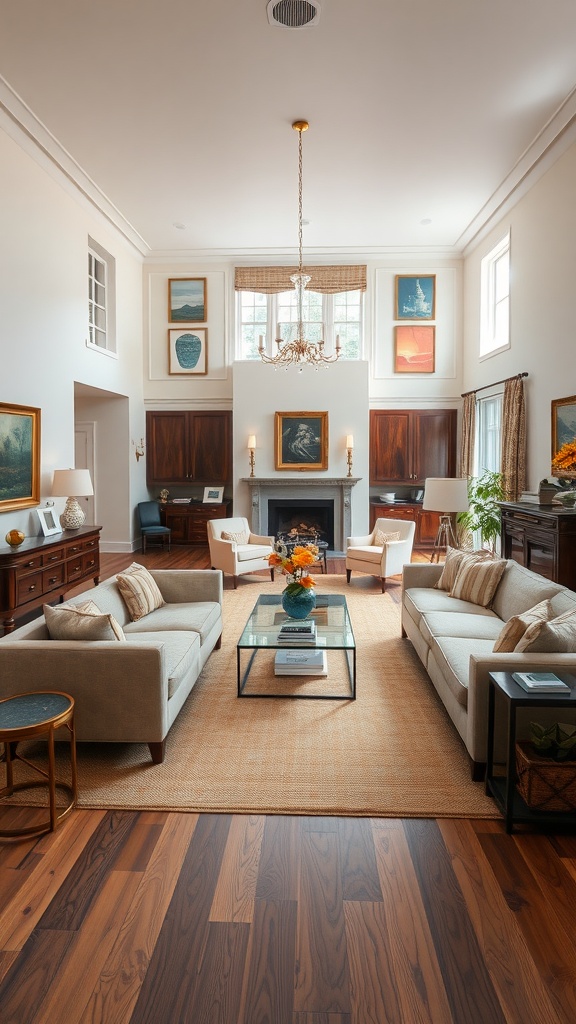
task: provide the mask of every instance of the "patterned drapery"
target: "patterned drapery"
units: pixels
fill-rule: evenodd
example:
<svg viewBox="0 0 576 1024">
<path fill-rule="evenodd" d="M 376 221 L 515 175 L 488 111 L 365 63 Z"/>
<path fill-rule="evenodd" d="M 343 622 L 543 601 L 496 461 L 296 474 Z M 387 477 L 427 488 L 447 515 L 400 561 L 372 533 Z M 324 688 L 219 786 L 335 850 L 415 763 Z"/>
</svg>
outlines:
<svg viewBox="0 0 576 1024">
<path fill-rule="evenodd" d="M 502 425 L 502 452 L 501 467 L 505 500 L 512 501 L 517 501 L 526 484 L 526 431 L 524 389 L 523 381 L 519 376 L 505 381 L 503 402 Z"/>
<path fill-rule="evenodd" d="M 475 428 L 476 396 L 474 391 L 464 396 L 462 411 L 462 431 L 459 470 L 460 477 L 469 477 L 473 474 L 474 462 Z"/>
</svg>

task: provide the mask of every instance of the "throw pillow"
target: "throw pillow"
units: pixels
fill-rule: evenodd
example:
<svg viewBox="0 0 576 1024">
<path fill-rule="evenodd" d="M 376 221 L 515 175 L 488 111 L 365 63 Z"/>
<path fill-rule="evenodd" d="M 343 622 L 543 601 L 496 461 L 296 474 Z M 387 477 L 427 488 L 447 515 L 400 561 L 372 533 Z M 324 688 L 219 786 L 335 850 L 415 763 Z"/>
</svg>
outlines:
<svg viewBox="0 0 576 1024">
<path fill-rule="evenodd" d="M 127 570 L 117 575 L 118 587 L 122 597 L 126 604 L 131 620 L 136 621 L 146 615 L 165 604 L 163 597 L 153 577 L 146 568 L 138 563 L 132 563 Z"/>
<path fill-rule="evenodd" d="M 108 613 L 95 613 L 79 611 L 77 606 L 67 608 L 44 605 L 43 610 L 48 631 L 51 640 L 96 641 L 96 640 L 113 641 L 125 640 L 124 632 L 114 616 Z"/>
<path fill-rule="evenodd" d="M 238 543 L 236 544 L 245 545 L 249 543 L 249 533 L 244 531 L 232 532 L 228 532 L 222 531 L 221 536 L 222 539 L 232 541 Z"/>
<path fill-rule="evenodd" d="M 510 653 L 517 649 L 517 645 L 523 638 L 529 626 L 535 623 L 547 621 L 552 618 L 552 608 L 550 600 L 546 599 L 527 611 L 511 617 L 505 625 L 497 638 L 493 649 L 493 653 Z"/>
<path fill-rule="evenodd" d="M 86 601 L 77 603 L 69 602 L 65 602 L 57 606 L 58 610 L 66 609 L 70 609 L 82 612 L 85 614 L 96 615 L 101 614 L 100 610 L 92 599 Z"/>
<path fill-rule="evenodd" d="M 532 653 L 576 653 L 576 611 L 568 611 L 551 620 L 534 622 L 526 631 L 515 649 L 516 652 L 528 651 Z"/>
<path fill-rule="evenodd" d="M 398 541 L 401 539 L 400 532 L 395 532 L 385 533 L 378 528 L 375 532 L 373 542 L 373 546 L 382 547 L 389 542 Z"/>
<path fill-rule="evenodd" d="M 459 570 L 465 558 L 472 562 L 491 557 L 490 553 L 486 550 L 472 551 L 461 550 L 448 547 L 446 553 L 444 565 L 442 573 L 439 579 L 435 585 L 435 589 L 440 589 L 450 593 L 454 585 Z"/>
<path fill-rule="evenodd" d="M 505 559 L 484 558 L 472 561 L 465 557 L 462 561 L 453 586 L 450 592 L 450 596 L 487 608 L 491 603 L 507 563 Z"/>
</svg>

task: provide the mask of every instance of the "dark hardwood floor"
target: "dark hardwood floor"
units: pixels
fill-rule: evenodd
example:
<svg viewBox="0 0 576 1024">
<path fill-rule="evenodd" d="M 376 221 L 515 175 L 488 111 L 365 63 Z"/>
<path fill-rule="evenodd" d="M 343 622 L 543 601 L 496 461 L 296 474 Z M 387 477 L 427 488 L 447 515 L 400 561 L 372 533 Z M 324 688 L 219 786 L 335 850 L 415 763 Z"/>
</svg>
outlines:
<svg viewBox="0 0 576 1024">
<path fill-rule="evenodd" d="M 572 1024 L 576 1019 L 576 837 L 525 833 L 506 836 L 499 821 L 380 819 L 163 813 L 159 812 L 75 811 L 56 833 L 16 843 L 0 841 L 0 1021 L 5 1024 L 328 1024 Z M 173 547 L 170 555 L 151 548 L 145 556 L 102 556 L 104 578 L 136 559 L 150 566 L 206 567 L 206 549 Z M 399 588 L 393 582 L 381 600 L 398 600 Z M 379 584 L 366 576 L 357 585 L 379 591 Z M 331 572 L 345 570 L 341 559 L 328 563 Z"/>
</svg>

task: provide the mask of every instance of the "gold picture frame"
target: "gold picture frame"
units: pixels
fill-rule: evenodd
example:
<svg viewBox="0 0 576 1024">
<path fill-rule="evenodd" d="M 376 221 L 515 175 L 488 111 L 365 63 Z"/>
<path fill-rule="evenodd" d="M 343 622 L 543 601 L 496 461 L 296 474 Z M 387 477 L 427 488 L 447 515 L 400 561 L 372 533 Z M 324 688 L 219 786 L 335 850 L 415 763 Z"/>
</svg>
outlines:
<svg viewBox="0 0 576 1024">
<path fill-rule="evenodd" d="M 0 404 L 0 512 L 14 511 L 40 504 L 40 444 L 41 412 L 39 408 L 8 404 Z"/>
<path fill-rule="evenodd" d="M 275 412 L 275 470 L 322 471 L 328 469 L 328 412 Z"/>
<path fill-rule="evenodd" d="M 550 475 L 557 478 L 576 479 L 576 395 L 551 401 L 551 452 L 552 466 Z M 568 444 L 574 445 L 574 459 L 566 468 L 554 464 L 554 460 L 562 448 Z"/>
</svg>

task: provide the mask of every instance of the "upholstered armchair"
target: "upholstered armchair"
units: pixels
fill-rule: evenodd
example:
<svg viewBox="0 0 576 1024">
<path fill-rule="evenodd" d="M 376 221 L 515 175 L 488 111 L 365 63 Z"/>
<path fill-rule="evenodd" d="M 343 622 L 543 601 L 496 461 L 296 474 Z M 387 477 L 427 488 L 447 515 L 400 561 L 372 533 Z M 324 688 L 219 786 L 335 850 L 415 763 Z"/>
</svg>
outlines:
<svg viewBox="0 0 576 1024">
<path fill-rule="evenodd" d="M 404 564 L 410 563 L 415 533 L 415 523 L 407 520 L 378 518 L 375 523 L 374 530 L 368 536 L 349 537 L 347 541 L 346 560 L 346 570 L 347 582 L 350 583 L 352 570 L 374 575 L 381 578 L 382 593 L 386 589 L 386 577 L 402 574 Z M 386 539 L 398 534 L 400 539 Z"/>
<path fill-rule="evenodd" d="M 274 537 L 256 535 L 251 532 L 247 519 L 243 517 L 234 517 L 227 519 L 216 519 L 207 521 L 208 540 L 210 552 L 211 567 L 232 575 L 236 589 L 238 576 L 269 568 L 272 580 L 274 580 L 274 570 L 269 565 L 267 558 L 273 551 Z"/>
</svg>

